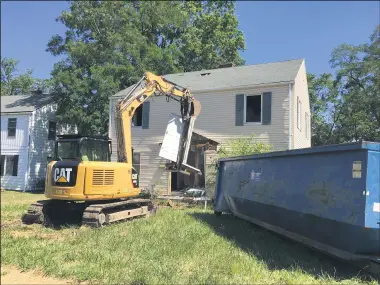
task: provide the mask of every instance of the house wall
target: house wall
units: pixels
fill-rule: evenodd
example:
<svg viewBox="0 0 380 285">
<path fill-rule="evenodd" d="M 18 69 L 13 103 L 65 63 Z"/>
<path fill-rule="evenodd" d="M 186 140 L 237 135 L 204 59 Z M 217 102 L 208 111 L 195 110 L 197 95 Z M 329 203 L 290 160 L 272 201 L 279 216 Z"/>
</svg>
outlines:
<svg viewBox="0 0 380 285">
<path fill-rule="evenodd" d="M 19 155 L 18 162 L 18 167 L 17 176 L 1 176 L 1 188 L 9 190 L 24 190 L 25 188 L 27 177 L 28 154 L 29 138 L 29 128 L 30 114 L 5 115 L 1 114 L 1 155 Z M 16 133 L 15 137 L 8 137 L 8 118 L 17 118 Z"/>
<path fill-rule="evenodd" d="M 310 105 L 308 89 L 307 76 L 306 70 L 305 61 L 303 61 L 299 71 L 295 79 L 295 82 L 292 94 L 292 121 L 293 119 L 292 127 L 293 139 L 292 144 L 292 148 L 296 149 L 301 148 L 311 147 L 311 126 L 310 117 L 311 119 Z M 301 115 L 300 126 L 297 125 L 297 100 L 299 99 L 301 103 Z M 305 115 L 308 114 L 308 116 Z"/>
<path fill-rule="evenodd" d="M 49 120 L 56 122 L 55 109 L 57 108 L 53 105 L 48 105 L 38 109 L 32 114 L 30 124 L 30 139 L 28 176 L 27 191 L 43 190 L 47 164 L 48 164 L 48 156 L 53 158 L 54 146 L 55 140 L 48 140 L 48 136 Z"/>
<path fill-rule="evenodd" d="M 48 161 L 48 157 L 53 158 L 55 146 L 55 140 L 48 140 L 49 126 L 49 121 L 56 122 L 56 104 L 50 104 L 38 109 L 32 114 L 30 122 L 30 137 L 28 179 L 26 190 L 30 191 L 43 190 Z M 57 124 L 56 129 L 56 135 L 75 132 L 75 129 L 70 129 L 70 127 L 66 125 Z"/>
<path fill-rule="evenodd" d="M 207 138 L 223 144 L 229 139 L 244 136 L 249 136 L 254 132 L 258 139 L 269 144 L 273 145 L 274 150 L 283 150 L 288 148 L 288 128 L 289 122 L 288 85 L 282 85 L 280 86 L 270 86 L 255 88 L 235 90 L 227 90 L 219 92 L 198 93 L 193 95 L 200 101 L 202 108 L 194 126 L 194 131 Z M 159 180 L 163 188 L 167 187 L 168 173 L 158 167 L 166 162 L 162 159 L 158 158 L 158 153 L 160 148 L 159 144 L 163 140 L 170 113 L 180 114 L 180 108 L 179 103 L 173 100 L 168 103 L 165 97 L 154 97 L 149 99 L 150 103 L 149 128 L 145 129 L 138 127 L 132 128 L 132 145 L 135 152 L 141 152 L 141 166 L 140 187 L 152 187 Z M 236 126 L 236 94 L 250 94 L 254 95 L 263 93 L 264 92 L 272 92 L 271 119 L 271 125 L 255 124 L 247 124 L 243 126 Z M 112 160 L 117 162 L 117 142 L 114 118 L 114 106 L 119 98 L 112 97 L 110 103 L 110 112 L 109 135 L 113 143 L 113 151 Z"/>
</svg>

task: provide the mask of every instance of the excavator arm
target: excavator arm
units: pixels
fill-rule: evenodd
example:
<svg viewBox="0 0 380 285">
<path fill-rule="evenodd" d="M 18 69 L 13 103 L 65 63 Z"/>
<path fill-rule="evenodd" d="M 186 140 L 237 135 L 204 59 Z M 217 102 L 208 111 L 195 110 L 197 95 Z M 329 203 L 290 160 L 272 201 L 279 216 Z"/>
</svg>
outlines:
<svg viewBox="0 0 380 285">
<path fill-rule="evenodd" d="M 137 108 L 147 100 L 150 96 L 166 96 L 172 98 L 180 103 L 181 107 L 181 116 L 185 123 L 185 127 L 186 131 L 183 136 L 181 146 L 175 168 L 179 170 L 184 166 L 190 171 L 200 173 L 200 171 L 190 166 L 186 165 L 187 155 L 191 137 L 192 128 L 195 119 L 199 114 L 201 107 L 200 103 L 192 95 L 188 89 L 171 82 L 160 76 L 147 72 L 133 88 L 128 93 L 124 98 L 119 101 L 116 107 L 116 123 L 118 142 L 118 161 L 132 165 L 132 149 L 131 124 L 133 116 Z"/>
</svg>

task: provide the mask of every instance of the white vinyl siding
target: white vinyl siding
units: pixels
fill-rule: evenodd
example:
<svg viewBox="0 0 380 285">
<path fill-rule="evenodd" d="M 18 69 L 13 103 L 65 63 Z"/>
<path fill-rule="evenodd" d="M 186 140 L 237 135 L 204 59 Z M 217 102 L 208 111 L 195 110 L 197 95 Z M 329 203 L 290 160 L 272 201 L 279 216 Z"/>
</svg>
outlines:
<svg viewBox="0 0 380 285">
<path fill-rule="evenodd" d="M 271 144 L 275 150 L 284 150 L 288 148 L 288 137 L 289 133 L 288 126 L 289 122 L 288 85 L 281 86 L 268 86 L 256 88 L 194 94 L 195 98 L 201 102 L 201 111 L 195 122 L 194 131 L 195 132 L 210 139 L 223 144 L 226 140 L 242 136 L 249 137 L 252 133 L 256 134 L 258 140 Z M 180 104 L 173 100 L 166 102 L 166 97 L 156 97 L 147 99 L 150 100 L 149 129 L 136 128 L 132 128 L 132 145 L 135 151 L 141 153 L 141 164 L 140 187 L 142 188 L 157 185 L 156 181 L 159 180 L 161 184 L 167 178 L 168 174 L 164 170 L 159 168 L 159 164 L 163 164 L 165 161 L 159 158 L 158 154 L 169 119 L 170 113 L 180 114 Z M 265 92 L 272 92 L 272 102 L 271 125 L 255 124 L 247 124 L 243 126 L 235 126 L 236 94 L 261 94 Z M 119 98 L 113 97 L 110 102 L 109 136 L 112 140 L 112 148 L 113 150 L 112 161 L 117 161 L 117 141 L 115 125 L 114 106 Z"/>
<path fill-rule="evenodd" d="M 56 122 L 56 118 L 55 113 L 56 109 L 56 105 L 47 105 L 33 112 L 30 128 L 31 129 L 30 136 L 29 161 L 29 170 L 27 190 L 31 191 L 38 190 L 42 190 L 44 186 L 45 175 L 48 162 L 48 158 L 53 156 L 55 144 L 55 140 L 49 139 L 49 135 L 50 127 L 52 127 L 50 122 Z"/>
<path fill-rule="evenodd" d="M 53 155 L 55 144 L 55 138 L 56 134 L 71 133 L 75 133 L 76 129 L 70 126 L 56 124 L 56 118 L 55 114 L 56 108 L 56 104 L 50 104 L 43 107 L 32 112 L 14 115 L 10 114 L 1 114 L 1 155 L 18 155 L 18 176 L 1 176 L 1 189 L 28 191 L 43 190 L 47 164 Z M 13 137 L 8 137 L 8 118 L 17 118 L 16 135 Z"/>
<path fill-rule="evenodd" d="M 309 99 L 307 78 L 305 62 L 303 61 L 301 65 L 300 69 L 295 79 L 295 82 L 293 90 L 293 97 L 292 106 L 293 104 L 292 113 L 294 114 L 292 127 L 293 129 L 293 140 L 290 147 L 294 149 L 311 147 L 311 131 L 310 124 L 307 130 L 308 134 L 306 134 L 305 117 L 305 113 L 310 114 L 310 106 Z M 299 109 L 299 113 L 297 113 L 297 109 Z M 297 103 L 300 102 L 300 105 Z"/>
<path fill-rule="evenodd" d="M 17 172 L 17 176 L 9 175 L 1 175 L 1 188 L 9 190 L 25 190 L 27 173 L 28 157 L 29 135 L 29 121 L 30 117 L 29 114 L 6 115 L 1 114 L 1 155 L 5 157 L 18 155 Z M 15 136 L 8 137 L 8 119 L 17 119 L 16 127 Z M 5 167 L 7 165 L 3 165 L 1 168 Z"/>
</svg>

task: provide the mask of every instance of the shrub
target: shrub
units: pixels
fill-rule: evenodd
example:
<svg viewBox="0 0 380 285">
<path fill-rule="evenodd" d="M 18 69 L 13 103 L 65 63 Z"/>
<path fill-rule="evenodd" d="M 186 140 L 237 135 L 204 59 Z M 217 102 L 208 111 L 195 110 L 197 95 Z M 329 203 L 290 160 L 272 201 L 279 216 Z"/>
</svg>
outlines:
<svg viewBox="0 0 380 285">
<path fill-rule="evenodd" d="M 242 156 L 263 153 L 272 151 L 272 145 L 267 144 L 263 142 L 258 141 L 254 133 L 249 137 L 241 137 L 228 140 L 225 143 L 218 151 L 214 164 L 216 166 L 217 162 L 220 158 Z M 206 194 L 209 198 L 214 196 L 216 180 L 216 168 L 215 170 L 208 175 L 206 179 Z"/>
<path fill-rule="evenodd" d="M 247 137 L 242 137 L 234 139 L 228 140 L 225 145 L 220 148 L 218 152 L 218 158 L 240 156 L 256 154 L 268 152 L 272 150 L 272 146 L 256 140 L 256 134 L 252 134 L 250 137 L 246 138 Z"/>
</svg>

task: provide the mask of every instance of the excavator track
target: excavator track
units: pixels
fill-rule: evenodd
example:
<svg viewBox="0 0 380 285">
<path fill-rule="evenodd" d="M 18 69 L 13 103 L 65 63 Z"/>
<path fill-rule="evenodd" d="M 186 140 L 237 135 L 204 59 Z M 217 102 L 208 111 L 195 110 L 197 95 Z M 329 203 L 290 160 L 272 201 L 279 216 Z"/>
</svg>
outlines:
<svg viewBox="0 0 380 285">
<path fill-rule="evenodd" d="M 156 212 L 156 208 L 153 204 L 151 200 L 147 199 L 132 199 L 124 201 L 110 203 L 98 204 L 93 204 L 87 207 L 84 211 L 82 221 L 82 225 L 98 228 L 118 221 L 129 219 L 135 217 L 141 216 L 145 216 Z"/>
<path fill-rule="evenodd" d="M 54 226 L 66 224 L 75 224 L 81 221 L 82 215 L 86 205 L 85 203 L 75 203 L 66 201 L 52 200 L 42 200 L 31 204 L 28 209 L 26 213 L 22 217 L 22 222 L 25 224 L 42 224 L 45 226 Z"/>
<path fill-rule="evenodd" d="M 26 213 L 22 217 L 22 222 L 25 224 L 42 224 L 45 226 L 58 226 L 64 224 L 78 224 L 94 227 L 101 227 L 119 221 L 141 216 L 147 216 L 155 213 L 157 209 L 150 199 L 136 199 L 138 198 L 115 202 L 81 203 L 75 203 L 66 201 L 46 200 L 38 201 L 30 205 Z"/>
<path fill-rule="evenodd" d="M 49 200 L 45 200 L 47 201 L 38 201 L 30 205 L 27 211 L 22 217 L 22 222 L 26 224 L 34 224 L 32 223 L 43 224 L 45 221 L 45 217 L 43 211 L 44 205 L 48 204 Z"/>
</svg>

